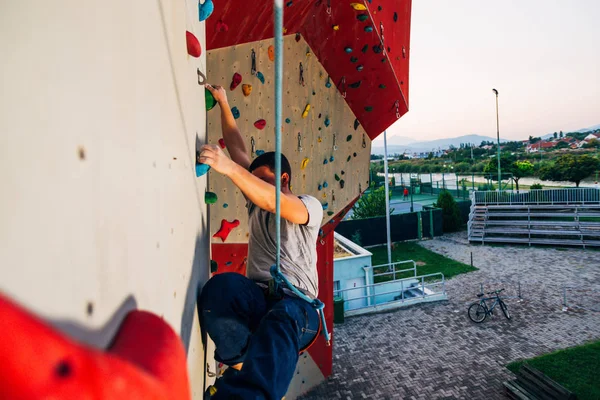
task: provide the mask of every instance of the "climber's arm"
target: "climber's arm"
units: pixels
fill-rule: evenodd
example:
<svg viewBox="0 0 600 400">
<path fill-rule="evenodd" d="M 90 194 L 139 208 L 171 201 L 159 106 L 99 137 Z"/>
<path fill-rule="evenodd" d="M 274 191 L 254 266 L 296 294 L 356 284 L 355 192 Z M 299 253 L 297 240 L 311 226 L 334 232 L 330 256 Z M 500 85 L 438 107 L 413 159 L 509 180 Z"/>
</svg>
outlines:
<svg viewBox="0 0 600 400">
<path fill-rule="evenodd" d="M 244 140 L 238 128 L 234 117 L 229 106 L 225 89 L 219 86 L 212 86 L 206 83 L 206 87 L 213 95 L 213 96 L 220 106 L 221 112 L 221 123 L 224 142 L 232 160 L 247 170 L 251 163 L 245 145 Z"/>
<path fill-rule="evenodd" d="M 230 178 L 233 182 L 242 192 L 248 200 L 260 208 L 272 213 L 276 212 L 276 187 L 269 183 L 264 181 L 251 173 L 247 169 L 228 158 L 218 146 L 212 145 L 206 145 L 202 147 L 202 152 L 200 158 L 200 162 L 210 165 L 213 169 Z M 309 214 L 307 208 L 302 200 L 293 194 L 289 194 L 281 193 L 281 217 L 293 223 L 300 224 L 305 224 L 309 223 Z"/>
</svg>

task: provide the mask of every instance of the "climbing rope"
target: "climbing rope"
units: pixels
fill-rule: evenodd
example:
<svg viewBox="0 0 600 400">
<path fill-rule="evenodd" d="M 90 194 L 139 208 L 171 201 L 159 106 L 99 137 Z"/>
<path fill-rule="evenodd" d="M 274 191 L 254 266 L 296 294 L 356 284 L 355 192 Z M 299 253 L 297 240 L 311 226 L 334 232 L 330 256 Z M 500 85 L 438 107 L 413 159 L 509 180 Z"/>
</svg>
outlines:
<svg viewBox="0 0 600 400">
<path fill-rule="evenodd" d="M 283 0 L 274 0 L 274 30 L 275 52 L 275 122 L 274 126 L 275 140 L 275 159 L 276 193 L 276 263 L 269 269 L 274 282 L 275 290 L 281 285 L 292 291 L 295 295 L 311 304 L 319 314 L 321 321 L 322 329 L 327 345 L 330 346 L 330 339 L 323 310 L 325 305 L 318 299 L 312 299 L 300 291 L 293 285 L 288 280 L 281 272 L 281 190 L 281 148 L 282 106 L 283 90 L 282 86 L 283 66 Z"/>
</svg>

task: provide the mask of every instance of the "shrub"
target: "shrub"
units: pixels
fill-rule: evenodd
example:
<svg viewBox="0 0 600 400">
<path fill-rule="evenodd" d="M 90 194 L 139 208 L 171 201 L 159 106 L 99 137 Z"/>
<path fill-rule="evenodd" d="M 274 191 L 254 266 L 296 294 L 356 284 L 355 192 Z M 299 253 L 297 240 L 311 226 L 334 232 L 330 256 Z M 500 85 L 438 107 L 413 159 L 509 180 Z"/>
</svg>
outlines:
<svg viewBox="0 0 600 400">
<path fill-rule="evenodd" d="M 449 191 L 443 189 L 438 196 L 437 202 L 434 205 L 434 206 L 442 209 L 443 219 L 443 232 L 453 232 L 458 230 L 461 226 L 461 222 L 460 211 L 457 204 L 452 195 Z"/>
<path fill-rule="evenodd" d="M 537 183 L 530 185 L 530 190 L 539 190 L 543 189 L 543 186 L 541 184 Z"/>
</svg>

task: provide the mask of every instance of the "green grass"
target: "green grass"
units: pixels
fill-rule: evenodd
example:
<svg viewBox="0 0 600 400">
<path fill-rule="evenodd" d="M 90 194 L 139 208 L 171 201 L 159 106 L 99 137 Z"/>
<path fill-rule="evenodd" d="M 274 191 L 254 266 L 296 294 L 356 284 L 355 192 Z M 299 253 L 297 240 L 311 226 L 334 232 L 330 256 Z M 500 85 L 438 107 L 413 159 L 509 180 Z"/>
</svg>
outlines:
<svg viewBox="0 0 600 400">
<path fill-rule="evenodd" d="M 417 275 L 423 275 L 440 272 L 443 273 L 446 279 L 464 273 L 475 271 L 478 269 L 465 264 L 451 259 L 433 252 L 421 246 L 415 242 L 399 242 L 394 244 L 392 255 L 392 261 L 396 261 L 413 260 L 419 264 L 423 263 L 425 265 L 417 265 Z M 387 246 L 379 246 L 369 249 L 372 253 L 372 265 L 387 264 Z M 393 275 L 381 277 L 375 277 L 375 283 L 386 281 L 392 279 Z M 396 278 L 404 278 L 414 276 L 409 272 L 397 274 Z M 387 267 L 382 268 L 375 268 L 373 273 L 378 273 L 387 272 Z M 412 268 L 411 264 L 402 264 L 396 269 L 405 269 Z"/>
<path fill-rule="evenodd" d="M 516 373 L 524 362 L 539 370 L 550 378 L 563 386 L 577 395 L 578 399 L 582 400 L 589 399 L 600 399 L 600 340 L 592 343 L 571 348 L 544 355 L 527 360 L 524 360 L 511 363 L 506 366 L 511 372 Z"/>
</svg>

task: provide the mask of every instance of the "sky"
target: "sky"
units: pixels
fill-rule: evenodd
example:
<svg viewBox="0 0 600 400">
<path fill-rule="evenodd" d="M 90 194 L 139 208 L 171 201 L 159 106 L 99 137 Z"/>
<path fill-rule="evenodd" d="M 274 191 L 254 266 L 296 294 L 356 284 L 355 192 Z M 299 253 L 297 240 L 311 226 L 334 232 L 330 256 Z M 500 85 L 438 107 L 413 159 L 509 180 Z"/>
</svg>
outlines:
<svg viewBox="0 0 600 400">
<path fill-rule="evenodd" d="M 492 1 L 470 0 L 412 0 L 409 111 L 388 130 L 388 137 L 397 135 L 422 140 L 430 140 L 474 134 L 496 137 L 496 116 L 494 88 L 499 91 L 500 136 L 504 139 L 518 140 L 562 130 L 566 132 L 600 124 L 600 0 L 504 0 Z"/>
</svg>

